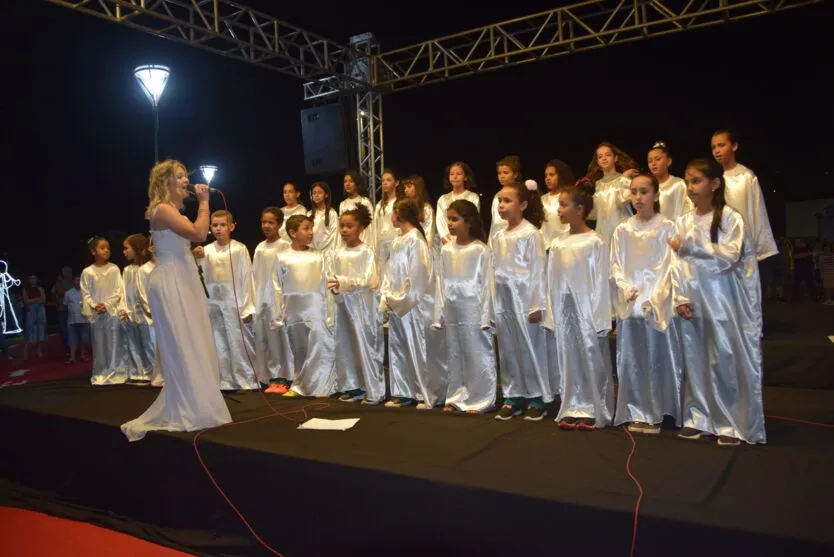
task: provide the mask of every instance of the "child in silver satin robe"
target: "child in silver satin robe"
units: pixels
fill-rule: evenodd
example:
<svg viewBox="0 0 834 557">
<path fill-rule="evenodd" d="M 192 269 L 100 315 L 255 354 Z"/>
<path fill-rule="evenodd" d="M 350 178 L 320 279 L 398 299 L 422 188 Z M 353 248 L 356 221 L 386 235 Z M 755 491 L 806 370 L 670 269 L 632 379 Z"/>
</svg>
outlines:
<svg viewBox="0 0 834 557">
<path fill-rule="evenodd" d="M 122 315 L 122 331 L 131 364 L 129 368 L 129 380 L 137 382 L 150 382 L 155 359 L 154 344 L 151 335 L 150 323 L 146 320 L 141 303 L 139 289 L 140 270 L 149 257 L 147 238 L 141 234 L 132 234 L 126 238 L 123 244 L 125 258 L 132 263 L 123 268 L 123 279 L 125 299 L 124 309 Z"/>
<path fill-rule="evenodd" d="M 259 388 L 252 364 L 255 360 L 254 337 L 251 325 L 251 319 L 255 312 L 250 253 L 245 245 L 230 238 L 235 226 L 232 215 L 225 211 L 215 211 L 211 218 L 211 232 L 218 239 L 202 249 L 203 257 L 198 259 L 198 264 L 202 267 L 208 296 L 208 310 L 220 371 L 220 390 L 253 390 Z"/>
<path fill-rule="evenodd" d="M 619 388 L 614 425 L 627 424 L 630 432 L 658 434 L 665 415 L 673 417 L 680 427 L 680 411 L 682 364 L 677 321 L 672 304 L 672 284 L 671 275 L 673 254 L 666 241 L 674 235 L 674 223 L 657 212 L 654 205 L 662 197 L 656 176 L 641 174 L 632 179 L 632 201 L 637 213 L 615 229 L 610 250 L 610 262 L 612 299 L 617 316 L 616 363 Z"/>
<path fill-rule="evenodd" d="M 326 287 L 326 262 L 323 253 L 309 248 L 313 236 L 313 220 L 305 215 L 296 215 L 287 220 L 286 229 L 292 241 L 291 248 L 280 252 L 277 257 L 273 275 L 273 287 L 275 298 L 271 323 L 272 328 L 281 327 L 285 330 L 289 345 L 288 364 L 294 377 L 291 388 L 283 395 L 289 397 L 324 397 L 332 394 L 335 386 L 333 320 L 333 304 Z"/>
<path fill-rule="evenodd" d="M 336 342 L 336 391 L 343 393 L 338 399 L 344 402 L 361 401 L 366 404 L 377 404 L 383 401 L 385 394 L 385 385 L 383 373 L 383 357 L 384 341 L 381 316 L 377 310 L 377 296 L 378 279 L 374 249 L 358 240 L 361 232 L 371 224 L 370 214 L 362 204 L 353 210 L 347 211 L 339 218 L 342 244 L 333 254 L 329 269 L 328 285 L 335 298 L 335 321 L 334 325 Z"/>
<path fill-rule="evenodd" d="M 557 351 L 557 366 L 561 384 L 561 405 L 555 421 L 564 429 L 578 429 L 587 431 L 610 426 L 614 408 L 614 391 L 608 335 L 611 327 L 611 308 L 609 278 L 609 250 L 600 235 L 588 227 L 585 221 L 595 202 L 593 185 L 588 181 L 560 194 L 560 217 L 571 225 L 569 234 L 555 239 L 550 245 L 547 276 L 550 327 L 554 331 Z"/>
</svg>

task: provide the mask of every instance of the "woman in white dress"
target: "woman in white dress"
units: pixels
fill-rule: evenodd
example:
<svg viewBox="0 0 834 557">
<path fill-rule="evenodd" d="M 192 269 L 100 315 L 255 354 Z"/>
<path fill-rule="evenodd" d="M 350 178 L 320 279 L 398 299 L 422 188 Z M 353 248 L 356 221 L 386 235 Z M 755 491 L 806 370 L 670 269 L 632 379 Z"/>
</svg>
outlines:
<svg viewBox="0 0 834 557">
<path fill-rule="evenodd" d="M 195 188 L 199 206 L 197 217 L 193 223 L 178 212 L 187 196 L 188 174 L 184 165 L 176 161 L 166 160 L 156 165 L 151 172 L 149 188 L 149 205 L 145 217 L 149 219 L 157 264 L 149 278 L 148 299 L 154 322 L 157 346 L 156 356 L 165 384 L 157 399 L 141 416 L 120 426 L 129 441 L 141 440 L 148 431 L 156 430 L 177 431 L 195 431 L 231 422 L 231 417 L 219 389 L 219 368 L 212 337 L 205 297 L 190 249 L 190 242 L 204 242 L 209 226 L 208 186 L 199 184 Z"/>
</svg>

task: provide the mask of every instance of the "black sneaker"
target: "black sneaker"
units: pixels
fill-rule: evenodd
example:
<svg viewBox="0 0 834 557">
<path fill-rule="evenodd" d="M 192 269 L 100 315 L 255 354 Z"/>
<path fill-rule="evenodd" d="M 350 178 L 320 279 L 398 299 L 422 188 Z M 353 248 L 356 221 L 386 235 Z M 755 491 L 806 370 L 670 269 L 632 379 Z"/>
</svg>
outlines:
<svg viewBox="0 0 834 557">
<path fill-rule="evenodd" d="M 522 410 L 520 407 L 508 404 L 504 404 L 498 412 L 495 417 L 496 420 L 507 421 L 514 417 L 522 414 Z"/>
<path fill-rule="evenodd" d="M 524 414 L 524 420 L 531 421 L 540 421 L 547 416 L 547 409 L 530 405 L 527 409 Z"/>
</svg>

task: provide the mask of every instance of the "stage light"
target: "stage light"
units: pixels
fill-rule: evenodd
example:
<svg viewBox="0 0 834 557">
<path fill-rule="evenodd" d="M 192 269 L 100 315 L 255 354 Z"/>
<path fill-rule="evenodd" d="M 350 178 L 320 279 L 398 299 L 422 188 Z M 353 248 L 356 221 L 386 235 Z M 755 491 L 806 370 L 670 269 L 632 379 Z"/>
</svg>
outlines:
<svg viewBox="0 0 834 557">
<path fill-rule="evenodd" d="M 199 167 L 207 185 L 210 185 L 213 178 L 216 174 L 218 170 L 218 167 L 213 165 L 203 165 Z"/>
<path fill-rule="evenodd" d="M 151 103 L 154 114 L 154 152 L 155 162 L 159 162 L 158 145 L 158 130 L 159 126 L 158 109 L 158 104 L 166 86 L 170 73 L 170 69 L 165 66 L 150 64 L 152 65 L 143 65 L 135 68 L 133 74 L 145 95 Z"/>
</svg>

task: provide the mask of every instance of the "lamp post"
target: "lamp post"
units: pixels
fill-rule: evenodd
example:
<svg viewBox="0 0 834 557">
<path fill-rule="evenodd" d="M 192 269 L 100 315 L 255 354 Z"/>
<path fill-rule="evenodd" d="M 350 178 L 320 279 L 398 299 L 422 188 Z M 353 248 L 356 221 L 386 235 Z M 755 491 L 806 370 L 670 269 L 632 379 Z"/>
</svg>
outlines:
<svg viewBox="0 0 834 557">
<path fill-rule="evenodd" d="M 199 168 L 205 180 L 207 185 L 210 185 L 213 178 L 216 174 L 218 170 L 218 167 L 213 165 L 201 165 Z"/>
<path fill-rule="evenodd" d="M 158 145 L 158 130 L 159 126 L 158 109 L 158 102 L 162 95 L 168 80 L 170 73 L 170 69 L 165 66 L 150 64 L 152 65 L 143 65 L 135 68 L 133 74 L 149 101 L 151 102 L 154 114 L 154 152 L 155 162 L 159 162 Z"/>
</svg>

